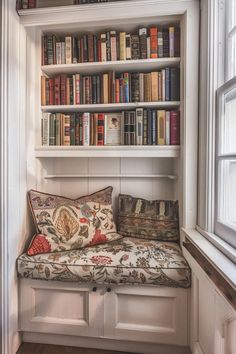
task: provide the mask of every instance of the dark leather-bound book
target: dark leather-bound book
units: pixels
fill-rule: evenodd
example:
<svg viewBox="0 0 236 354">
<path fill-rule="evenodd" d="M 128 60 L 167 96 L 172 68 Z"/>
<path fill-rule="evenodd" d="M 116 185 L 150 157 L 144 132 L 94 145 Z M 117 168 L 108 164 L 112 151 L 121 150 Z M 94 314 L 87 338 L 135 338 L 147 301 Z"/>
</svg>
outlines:
<svg viewBox="0 0 236 354">
<path fill-rule="evenodd" d="M 174 57 L 180 57 L 180 29 L 179 27 L 175 27 L 174 34 Z"/>
<path fill-rule="evenodd" d="M 139 73 L 132 73 L 131 76 L 131 102 L 138 102 L 140 101 L 140 97 L 139 82 Z"/>
<path fill-rule="evenodd" d="M 179 68 L 170 68 L 170 100 L 173 101 L 179 101 L 180 99 L 180 72 Z"/>
<path fill-rule="evenodd" d="M 170 145 L 180 145 L 180 112 L 178 111 L 171 111 L 170 114 Z"/>
<path fill-rule="evenodd" d="M 169 30 L 168 28 L 164 28 L 162 29 L 163 45 L 163 57 L 169 57 Z"/>
<path fill-rule="evenodd" d="M 140 59 L 140 47 L 139 36 L 137 35 L 131 35 L 131 58 L 134 59 Z"/>
<path fill-rule="evenodd" d="M 140 45 L 140 58 L 143 59 L 147 59 L 147 28 L 141 28 L 139 29 Z"/>
</svg>

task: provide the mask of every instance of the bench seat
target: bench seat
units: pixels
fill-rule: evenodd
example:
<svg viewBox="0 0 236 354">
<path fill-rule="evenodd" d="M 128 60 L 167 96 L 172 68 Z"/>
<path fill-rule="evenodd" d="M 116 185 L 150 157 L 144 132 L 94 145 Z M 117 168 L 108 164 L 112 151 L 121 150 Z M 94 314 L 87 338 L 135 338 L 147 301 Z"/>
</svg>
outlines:
<svg viewBox="0 0 236 354">
<path fill-rule="evenodd" d="M 164 242 L 135 238 L 124 237 L 118 240 L 108 243 L 82 249 L 55 253 L 41 254 L 33 256 L 23 254 L 18 258 L 17 263 L 18 275 L 22 278 L 76 282 L 85 282 L 101 284 L 148 284 L 172 287 L 179 287 L 186 288 L 190 286 L 190 269 L 182 254 L 180 247 L 177 243 L 171 242 Z"/>
</svg>

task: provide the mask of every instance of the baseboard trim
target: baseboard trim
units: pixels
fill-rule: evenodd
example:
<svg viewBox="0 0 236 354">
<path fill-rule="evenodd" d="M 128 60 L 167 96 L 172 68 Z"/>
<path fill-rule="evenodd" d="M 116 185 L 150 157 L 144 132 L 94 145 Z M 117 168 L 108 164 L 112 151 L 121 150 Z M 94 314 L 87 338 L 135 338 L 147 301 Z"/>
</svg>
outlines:
<svg viewBox="0 0 236 354">
<path fill-rule="evenodd" d="M 123 341 L 113 340 L 105 338 L 99 338 L 68 336 L 27 332 L 23 332 L 23 342 L 38 343 L 50 344 L 70 346 L 81 347 L 94 348 L 108 350 L 114 350 L 139 353 L 146 354 L 191 354 L 190 348 L 183 346 L 178 346 L 159 344 L 142 343 L 130 341 Z"/>
</svg>

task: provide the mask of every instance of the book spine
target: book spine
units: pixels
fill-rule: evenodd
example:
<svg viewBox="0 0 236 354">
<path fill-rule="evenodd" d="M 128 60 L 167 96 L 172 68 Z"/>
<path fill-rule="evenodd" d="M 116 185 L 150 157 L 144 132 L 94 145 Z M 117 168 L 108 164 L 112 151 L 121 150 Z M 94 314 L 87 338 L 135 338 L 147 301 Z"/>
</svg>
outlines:
<svg viewBox="0 0 236 354">
<path fill-rule="evenodd" d="M 158 81 L 158 72 L 151 72 L 151 101 L 153 102 L 157 102 L 159 99 Z"/>
<path fill-rule="evenodd" d="M 78 63 L 78 42 L 76 37 L 74 35 L 72 38 L 72 63 L 74 64 Z"/>
<path fill-rule="evenodd" d="M 49 123 L 49 145 L 51 146 L 55 145 L 56 132 L 55 115 L 56 114 L 50 114 Z"/>
<path fill-rule="evenodd" d="M 85 146 L 89 146 L 90 144 L 90 113 L 83 113 L 83 144 Z"/>
<path fill-rule="evenodd" d="M 131 35 L 131 55 L 132 59 L 137 60 L 135 59 L 140 59 L 140 49 L 139 36 L 137 35 Z"/>
<path fill-rule="evenodd" d="M 162 30 L 159 30 L 158 33 L 158 57 L 161 58 L 163 57 L 163 34 Z"/>
<path fill-rule="evenodd" d="M 71 119 L 70 115 L 64 115 L 64 130 L 63 145 L 68 146 L 70 146 L 70 117 Z"/>
<path fill-rule="evenodd" d="M 157 29 L 156 27 L 152 27 L 151 29 L 150 27 L 150 57 L 153 58 L 157 58 L 158 56 L 158 45 L 157 38 L 158 40 L 157 35 L 158 37 Z"/>
<path fill-rule="evenodd" d="M 72 62 L 72 37 L 70 36 L 66 36 L 65 39 L 65 52 L 66 64 L 71 64 Z"/>
<path fill-rule="evenodd" d="M 55 95 L 54 99 L 55 105 L 59 105 L 61 104 L 60 93 L 60 76 L 56 76 L 58 77 L 55 77 L 54 82 L 54 93 Z"/>
<path fill-rule="evenodd" d="M 90 34 L 88 36 L 88 61 L 90 62 L 94 62 L 94 43 L 93 36 L 94 35 Z"/>
<path fill-rule="evenodd" d="M 104 145 L 104 115 L 103 113 L 99 113 L 98 115 L 97 132 L 97 145 L 102 146 L 100 145 Z"/>
<path fill-rule="evenodd" d="M 130 60 L 131 58 L 131 36 L 130 34 L 126 34 L 126 60 Z"/>
<path fill-rule="evenodd" d="M 165 143 L 166 145 L 170 145 L 170 111 L 166 111 L 166 116 L 165 114 L 166 120 L 166 125 L 165 123 L 166 127 L 165 132 L 166 133 L 165 138 Z"/>
<path fill-rule="evenodd" d="M 65 53 L 66 51 L 65 46 L 65 42 L 62 42 L 61 45 L 61 64 L 65 64 L 66 62 L 66 58 Z"/>
<path fill-rule="evenodd" d="M 169 55 L 170 57 L 174 57 L 174 34 L 175 28 L 173 27 L 169 27 Z"/>
<path fill-rule="evenodd" d="M 151 109 L 148 109 L 147 112 L 147 145 L 152 145 L 152 113 Z"/>
<path fill-rule="evenodd" d="M 76 146 L 80 145 L 80 123 L 79 125 L 80 121 L 80 117 L 78 113 L 77 113 L 75 117 L 75 144 Z"/>
<path fill-rule="evenodd" d="M 158 101 L 163 101 L 162 86 L 162 72 L 158 72 Z"/>
<path fill-rule="evenodd" d="M 65 74 L 62 74 L 60 77 L 60 103 L 61 105 L 65 105 L 66 103 L 66 84 L 67 78 Z"/>
<path fill-rule="evenodd" d="M 75 145 L 75 113 L 74 113 L 70 115 L 70 145 L 73 146 Z"/>
<path fill-rule="evenodd" d="M 148 136 L 147 138 L 148 134 L 148 114 L 147 109 L 144 110 L 143 119 L 143 145 L 147 145 L 148 143 Z"/>
<path fill-rule="evenodd" d="M 83 145 L 84 138 L 83 133 L 84 135 L 83 122 L 83 114 L 79 114 L 79 145 Z"/>
<path fill-rule="evenodd" d="M 180 99 L 180 72 L 179 68 L 170 68 L 170 100 L 173 101 L 179 101 Z"/>
<path fill-rule="evenodd" d="M 132 111 L 130 113 L 129 111 L 130 117 L 130 145 L 135 145 L 136 143 L 136 112 Z"/>
<path fill-rule="evenodd" d="M 170 68 L 166 68 L 165 71 L 165 101 L 170 101 Z"/>
<path fill-rule="evenodd" d="M 124 77 L 123 81 L 124 85 L 124 101 L 125 103 L 129 103 L 130 102 L 130 98 L 129 93 L 130 92 L 129 87 L 129 73 L 124 73 Z"/>
<path fill-rule="evenodd" d="M 143 108 L 137 108 L 136 111 L 136 145 L 142 145 L 143 141 Z"/>
<path fill-rule="evenodd" d="M 163 40 L 163 57 L 169 57 L 169 29 L 165 28 L 162 30 Z"/>
<path fill-rule="evenodd" d="M 166 100 L 165 93 L 165 69 L 162 69 L 161 73 L 162 85 L 162 101 L 165 101 Z"/>
<path fill-rule="evenodd" d="M 152 116 L 152 134 L 151 143 L 152 145 L 156 145 L 157 143 L 157 118 L 156 111 L 152 110 L 151 112 Z"/>
<path fill-rule="evenodd" d="M 180 29 L 179 27 L 175 27 L 174 32 L 174 56 L 176 57 L 180 57 Z"/>
<path fill-rule="evenodd" d="M 83 62 L 87 62 L 89 61 L 88 56 L 89 55 L 88 50 L 88 37 L 85 33 L 83 36 Z"/>
<path fill-rule="evenodd" d="M 45 76 L 41 76 L 41 105 L 44 106 L 46 105 L 46 78 Z"/>
<path fill-rule="evenodd" d="M 98 62 L 99 61 L 98 56 L 98 35 L 95 34 L 93 37 L 93 44 L 94 58 L 94 62 Z"/>
<path fill-rule="evenodd" d="M 130 117 L 129 113 L 131 112 L 125 111 L 124 114 L 124 145 L 130 145 Z"/>
<path fill-rule="evenodd" d="M 120 32 L 119 37 L 120 53 L 120 60 L 126 60 L 126 32 Z"/>
<path fill-rule="evenodd" d="M 48 36 L 47 39 L 47 51 L 48 65 L 53 65 L 54 63 L 54 58 L 53 43 L 53 36 Z"/>
<path fill-rule="evenodd" d="M 103 104 L 108 104 L 109 102 L 109 89 L 108 91 L 109 86 L 108 81 L 109 83 L 109 75 L 107 74 L 103 74 L 102 87 L 103 85 Z"/>
<path fill-rule="evenodd" d="M 140 45 L 140 58 L 143 59 L 147 59 L 147 28 L 141 28 L 140 30 L 139 28 Z"/>
<path fill-rule="evenodd" d="M 109 30 L 106 34 L 106 55 L 107 61 L 111 61 L 111 42 L 110 33 Z"/>
<path fill-rule="evenodd" d="M 61 42 L 57 42 L 56 45 L 56 64 L 62 64 L 62 58 L 61 45 L 62 43 Z"/>
<path fill-rule="evenodd" d="M 42 142 L 42 146 L 49 146 L 49 123 L 50 113 L 45 112 L 42 114 L 41 127 L 41 132 Z"/>
<path fill-rule="evenodd" d="M 80 74 L 76 74 L 75 77 L 75 104 L 78 105 L 79 105 L 81 101 L 80 98 L 80 85 L 81 87 L 80 78 Z"/>
<path fill-rule="evenodd" d="M 178 111 L 171 111 L 170 114 L 170 145 L 180 145 L 180 112 Z"/>
<path fill-rule="evenodd" d="M 101 34 L 100 38 L 101 42 L 101 61 L 103 62 L 107 61 L 107 56 L 106 41 L 106 34 Z"/>
<path fill-rule="evenodd" d="M 147 59 L 150 59 L 151 57 L 151 47 L 150 49 L 151 44 L 150 40 L 150 36 L 148 36 L 147 39 Z"/>
<path fill-rule="evenodd" d="M 131 101 L 134 102 L 139 102 L 140 100 L 140 85 L 139 87 L 140 82 L 139 77 L 139 73 L 131 73 Z"/>
<path fill-rule="evenodd" d="M 157 113 L 157 119 L 158 125 L 157 123 L 158 139 L 158 145 L 165 145 L 165 134 L 166 136 L 165 129 L 165 111 L 163 110 L 158 110 Z"/>
<path fill-rule="evenodd" d="M 112 31 L 110 32 L 111 44 L 111 61 L 116 61 L 117 59 L 117 43 L 116 39 L 117 35 L 116 36 L 116 31 Z"/>
<path fill-rule="evenodd" d="M 60 130 L 61 119 L 61 115 L 60 113 L 56 113 L 56 133 L 55 131 L 56 136 L 56 140 L 55 144 L 58 146 L 61 145 L 61 139 L 60 141 L 61 137 Z"/>
<path fill-rule="evenodd" d="M 144 102 L 144 73 L 139 73 L 139 98 L 140 102 Z"/>
<path fill-rule="evenodd" d="M 52 78 L 50 78 L 48 79 L 49 83 L 49 105 L 54 105 L 54 79 Z"/>
</svg>

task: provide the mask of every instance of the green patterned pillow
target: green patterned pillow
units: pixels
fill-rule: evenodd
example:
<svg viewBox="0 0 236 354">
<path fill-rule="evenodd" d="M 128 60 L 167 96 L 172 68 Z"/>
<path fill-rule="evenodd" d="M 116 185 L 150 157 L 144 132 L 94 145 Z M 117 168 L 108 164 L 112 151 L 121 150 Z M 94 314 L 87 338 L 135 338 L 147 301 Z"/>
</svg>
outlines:
<svg viewBox="0 0 236 354">
<path fill-rule="evenodd" d="M 28 193 L 29 202 L 34 219 L 38 234 L 35 235 L 28 249 L 27 254 L 30 255 L 76 249 L 107 242 L 120 238 L 121 236 L 116 233 L 116 227 L 113 220 L 112 203 L 112 186 L 90 195 L 76 199 L 72 199 L 31 190 Z"/>
<path fill-rule="evenodd" d="M 155 200 L 151 201 L 126 195 L 120 194 L 119 197 L 118 230 L 119 233 L 124 236 L 136 237 L 150 239 L 154 239 L 158 241 L 179 241 L 179 226 L 178 205 L 178 201 L 160 200 Z"/>
</svg>

